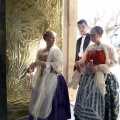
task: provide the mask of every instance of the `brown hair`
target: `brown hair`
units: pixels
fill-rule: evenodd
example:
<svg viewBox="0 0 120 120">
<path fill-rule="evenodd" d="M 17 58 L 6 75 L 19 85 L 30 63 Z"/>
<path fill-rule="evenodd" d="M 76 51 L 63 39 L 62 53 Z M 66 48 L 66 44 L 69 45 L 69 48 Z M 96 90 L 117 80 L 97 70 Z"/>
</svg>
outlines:
<svg viewBox="0 0 120 120">
<path fill-rule="evenodd" d="M 53 31 L 48 31 L 43 35 L 43 39 L 45 39 L 45 37 L 49 37 L 52 36 L 56 37 L 56 33 Z"/>
</svg>

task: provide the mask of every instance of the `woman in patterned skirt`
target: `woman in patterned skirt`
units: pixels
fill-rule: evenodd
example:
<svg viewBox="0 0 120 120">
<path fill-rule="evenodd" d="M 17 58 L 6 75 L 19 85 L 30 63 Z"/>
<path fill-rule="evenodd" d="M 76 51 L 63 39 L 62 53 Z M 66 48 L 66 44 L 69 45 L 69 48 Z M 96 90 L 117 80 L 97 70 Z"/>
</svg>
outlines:
<svg viewBox="0 0 120 120">
<path fill-rule="evenodd" d="M 37 55 L 36 61 L 29 66 L 28 71 L 33 68 L 36 67 L 37 69 L 34 76 L 33 77 L 32 91 L 29 109 L 30 114 L 29 119 L 30 120 L 66 120 L 71 118 L 70 107 L 70 105 L 68 93 L 68 89 L 64 78 L 61 73 L 62 55 L 61 50 L 55 45 L 56 33 L 52 31 L 47 31 L 44 35 L 44 37 L 43 37 L 46 43 L 46 47 L 42 49 L 38 50 Z"/>
<path fill-rule="evenodd" d="M 79 73 L 84 67 L 84 71 L 83 75 L 80 80 L 79 87 L 77 94 L 74 111 L 75 119 L 76 120 L 117 120 L 118 116 L 119 108 L 119 104 L 118 83 L 116 77 L 112 72 L 112 69 L 114 69 L 118 62 L 116 52 L 113 46 L 109 44 L 105 44 L 102 38 L 103 33 L 103 29 L 99 26 L 96 26 L 91 29 L 90 36 L 93 43 L 94 44 L 89 45 L 83 56 L 82 60 L 76 62 L 76 66 Z"/>
</svg>

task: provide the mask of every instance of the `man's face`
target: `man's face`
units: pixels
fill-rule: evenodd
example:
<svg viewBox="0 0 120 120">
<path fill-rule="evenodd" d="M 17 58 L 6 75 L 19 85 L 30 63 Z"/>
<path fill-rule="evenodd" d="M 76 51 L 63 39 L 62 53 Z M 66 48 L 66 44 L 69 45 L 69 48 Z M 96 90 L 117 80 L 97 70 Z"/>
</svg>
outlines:
<svg viewBox="0 0 120 120">
<path fill-rule="evenodd" d="M 81 23 L 83 24 L 78 24 L 78 28 L 81 35 L 85 35 L 87 33 L 88 27 L 85 23 Z"/>
</svg>

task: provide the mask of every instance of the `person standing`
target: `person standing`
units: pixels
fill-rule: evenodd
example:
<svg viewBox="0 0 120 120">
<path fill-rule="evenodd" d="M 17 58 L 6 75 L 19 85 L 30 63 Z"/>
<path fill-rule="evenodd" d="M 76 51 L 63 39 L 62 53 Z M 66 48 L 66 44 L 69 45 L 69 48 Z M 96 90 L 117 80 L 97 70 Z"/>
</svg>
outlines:
<svg viewBox="0 0 120 120">
<path fill-rule="evenodd" d="M 77 40 L 76 47 L 75 62 L 81 59 L 83 55 L 83 54 L 90 42 L 90 34 L 88 32 L 89 27 L 88 26 L 87 22 L 83 19 L 81 19 L 81 20 L 77 22 L 78 29 L 81 35 L 81 37 Z M 75 72 L 76 68 L 74 65 L 74 70 Z"/>
<path fill-rule="evenodd" d="M 119 91 L 118 93 L 119 88 L 119 84 L 116 75 L 117 68 L 118 62 L 117 54 L 114 47 L 110 44 L 105 43 L 106 39 L 103 39 L 103 30 L 100 26 L 96 26 L 91 29 L 90 34 L 91 39 L 93 43 L 94 44 L 89 45 L 86 50 L 81 60 L 76 62 L 76 67 L 79 73 L 83 67 L 85 68 L 83 73 L 83 77 L 80 80 L 79 86 L 76 99 L 74 111 L 75 120 L 117 120 L 119 111 Z"/>
<path fill-rule="evenodd" d="M 81 36 L 77 41 L 76 46 L 75 61 L 75 62 L 81 60 L 82 57 L 84 52 L 90 43 L 90 34 L 88 32 L 89 28 L 87 23 L 86 20 L 82 19 L 81 20 L 77 22 L 78 29 L 81 35 Z M 74 64 L 72 79 L 73 80 L 69 82 L 68 85 L 69 88 L 77 89 L 78 83 L 79 85 L 79 80 L 81 79 L 77 79 L 81 77 L 82 73 L 81 71 L 80 73 L 76 70 L 76 66 Z"/>
<path fill-rule="evenodd" d="M 66 120 L 71 118 L 70 103 L 69 98 L 67 85 L 65 80 L 62 74 L 61 73 L 61 67 L 63 59 L 63 56 L 61 50 L 57 46 L 55 43 L 56 39 L 56 33 L 52 31 L 47 31 L 44 35 L 43 37 L 46 43 L 46 45 L 45 47 L 38 50 L 36 60 L 34 63 L 31 63 L 27 71 L 29 72 L 30 70 L 35 68 L 37 69 L 34 76 L 33 75 L 32 91 L 29 108 L 29 114 L 30 112 L 29 119 L 30 120 Z"/>
</svg>

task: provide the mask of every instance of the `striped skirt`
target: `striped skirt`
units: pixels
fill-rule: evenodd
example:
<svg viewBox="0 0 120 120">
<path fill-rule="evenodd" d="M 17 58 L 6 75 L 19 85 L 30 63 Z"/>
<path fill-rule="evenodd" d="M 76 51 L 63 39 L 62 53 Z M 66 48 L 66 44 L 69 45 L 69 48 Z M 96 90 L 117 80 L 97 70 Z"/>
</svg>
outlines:
<svg viewBox="0 0 120 120">
<path fill-rule="evenodd" d="M 101 92 L 98 87 L 95 86 L 94 81 L 95 83 L 94 75 L 86 74 L 81 78 L 77 95 L 75 106 L 74 110 L 75 120 L 117 120 L 118 115 L 119 111 L 119 98 L 118 87 L 119 89 L 118 83 L 116 77 L 112 74 L 111 73 L 107 75 L 107 78 L 105 82 L 106 84 L 106 89 L 107 93 L 104 97 L 101 93 Z"/>
</svg>

